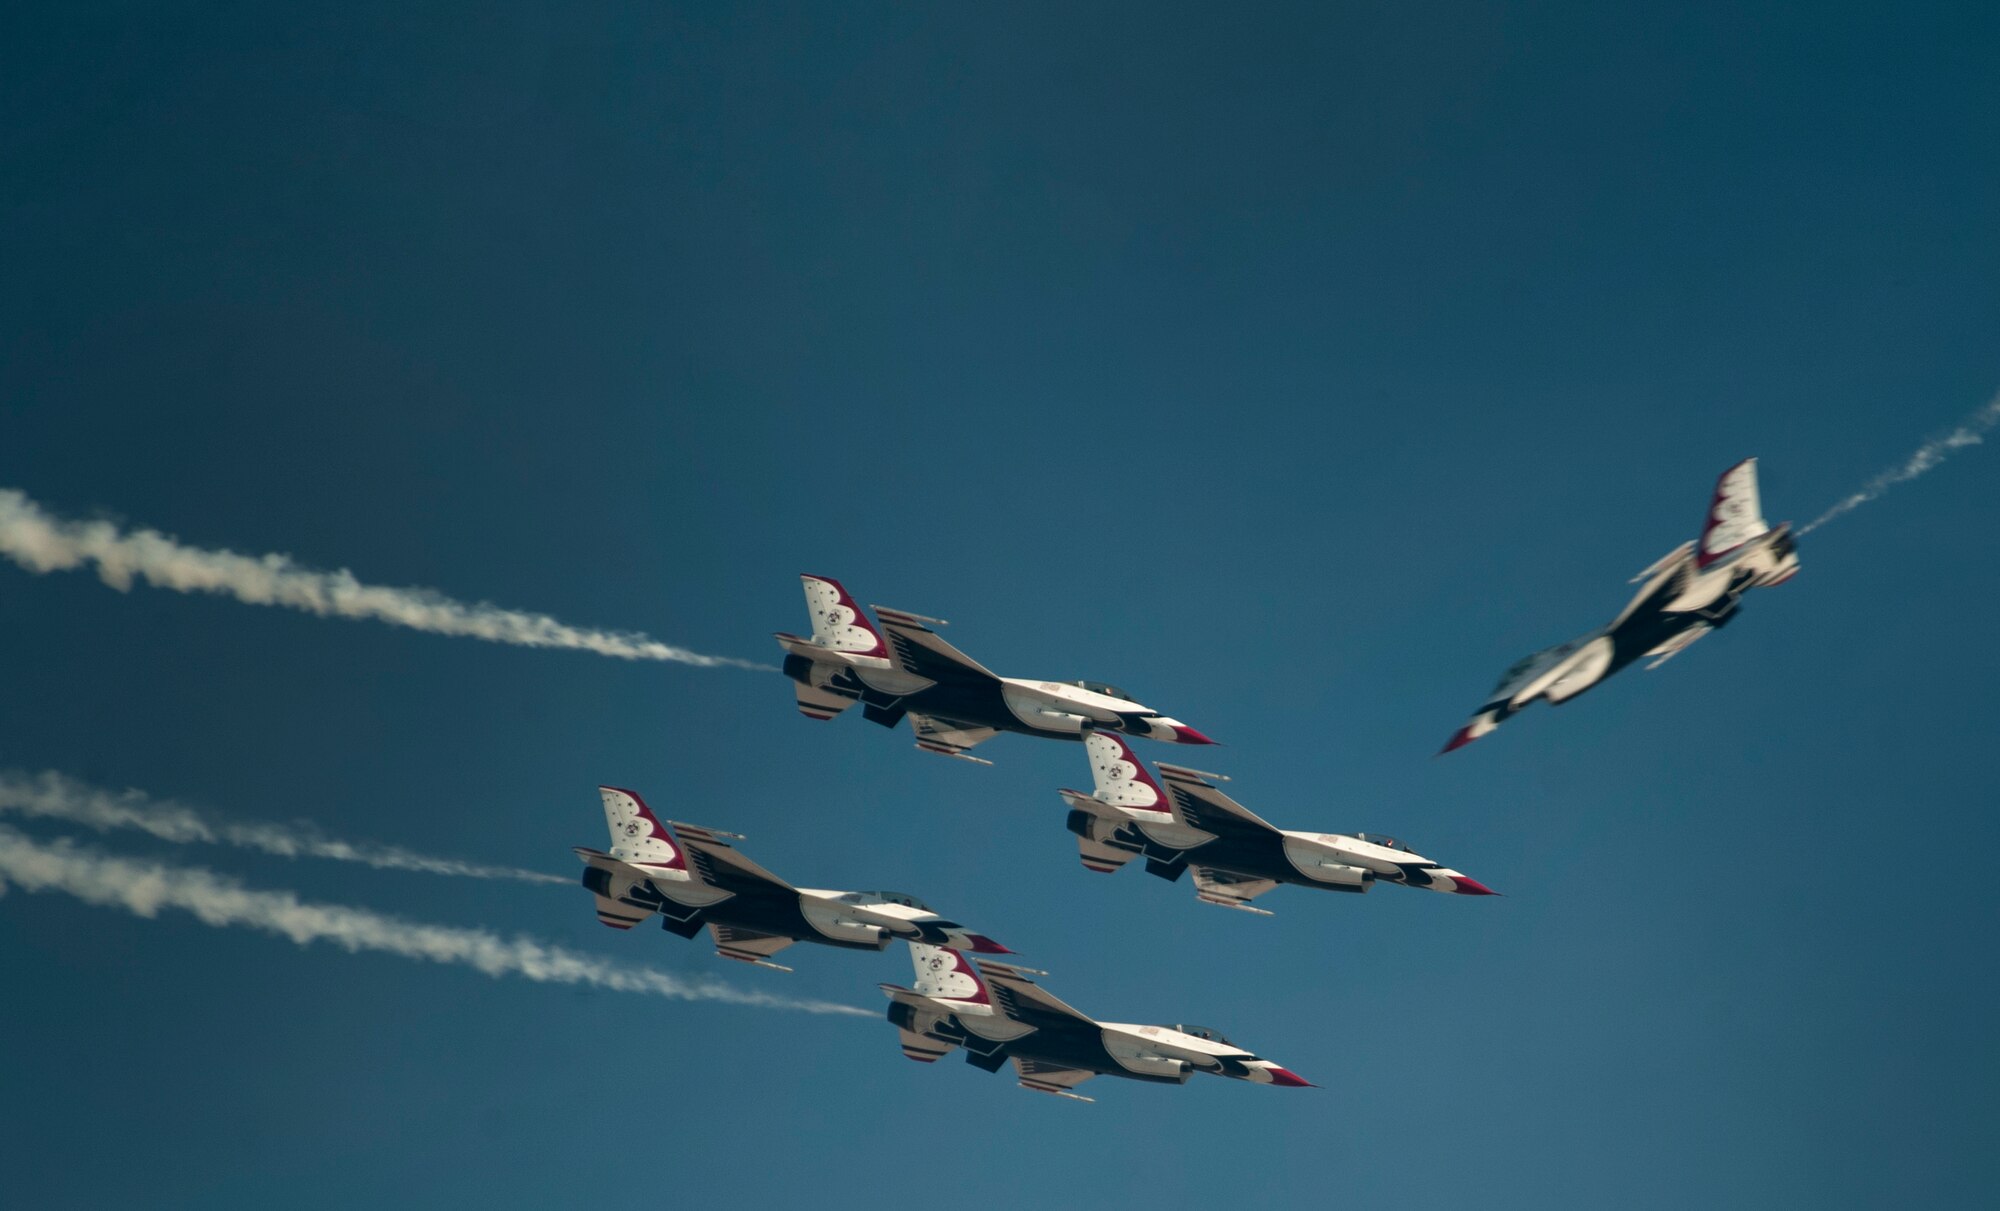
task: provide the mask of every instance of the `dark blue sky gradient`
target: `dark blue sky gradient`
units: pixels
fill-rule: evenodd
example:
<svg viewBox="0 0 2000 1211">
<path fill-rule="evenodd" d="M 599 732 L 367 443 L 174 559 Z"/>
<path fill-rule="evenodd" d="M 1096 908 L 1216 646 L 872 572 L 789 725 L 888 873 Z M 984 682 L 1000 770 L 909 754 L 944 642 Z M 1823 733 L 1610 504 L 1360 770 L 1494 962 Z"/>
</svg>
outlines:
<svg viewBox="0 0 2000 1211">
<path fill-rule="evenodd" d="M 1695 532 L 1716 472 L 1756 454 L 1771 518 L 1808 519 L 2000 387 L 2000 17 L 1990 5 L 1415 5 L 1205 6 L 270 6 L 36 5 L 0 14 L 0 479 L 66 515 L 104 514 L 181 536 L 757 659 L 805 621 L 796 573 L 840 575 L 859 597 L 953 619 L 952 640 L 1005 674 L 1106 678 L 1226 742 L 1193 758 L 1281 826 L 1392 832 L 1506 893 L 1502 900 L 1278 891 L 1269 920 L 1199 906 L 1186 886 L 1082 872 L 1054 789 L 1089 777 L 1078 747 L 1001 738 L 989 769 L 931 758 L 856 718 L 806 723 L 778 677 L 506 648 L 0 566 L 0 762 L 474 860 L 572 871 L 571 845 L 604 843 L 595 783 L 636 786 L 664 813 L 750 834 L 753 857 L 805 885 L 906 888 L 1019 949 L 1065 1000 L 1112 1020 L 1209 1022 L 1324 1088 L 1093 1083 L 1094 1108 L 1030 1096 L 961 1063 L 907 1064 L 888 1024 L 547 987 L 13 892 L 0 901 L 0 1188 L 24 1205 L 266 1207 L 957 1202 L 1676 1207 L 1960 1203 L 1996 1185 L 1993 735 L 2000 461 L 1976 450 L 1807 539 L 1801 576 L 1682 657 L 1431 761 L 1510 660 L 1608 620 L 1635 572 Z M 581 889 L 483 884 L 113 839 L 100 844 L 427 921 L 484 926 L 760 989 L 876 1006 L 906 959 L 796 948 L 793 976 L 726 965 L 699 942 L 601 930 Z"/>
</svg>

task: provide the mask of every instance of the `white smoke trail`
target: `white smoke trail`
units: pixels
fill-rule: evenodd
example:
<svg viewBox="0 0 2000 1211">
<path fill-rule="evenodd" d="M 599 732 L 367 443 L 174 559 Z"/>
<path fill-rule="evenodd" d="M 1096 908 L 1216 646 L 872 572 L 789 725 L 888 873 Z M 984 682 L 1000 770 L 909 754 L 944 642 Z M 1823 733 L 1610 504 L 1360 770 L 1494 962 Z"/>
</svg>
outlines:
<svg viewBox="0 0 2000 1211">
<path fill-rule="evenodd" d="M 114 793 L 73 780 L 51 770 L 34 776 L 0 769 L 0 812 L 60 820 L 104 832 L 114 829 L 134 829 L 171 842 L 231 845 L 289 858 L 300 856 L 361 863 L 372 867 L 484 879 L 506 879 L 564 885 L 571 880 L 543 872 L 429 856 L 394 846 L 349 842 L 327 837 L 309 823 L 270 824 L 217 821 L 182 803 L 154 800 L 136 789 Z"/>
<path fill-rule="evenodd" d="M 108 521 L 79 522 L 52 516 L 19 490 L 0 488 L 0 553 L 31 572 L 42 573 L 94 565 L 102 582 L 124 593 L 137 578 L 177 592 L 223 594 L 249 604 L 287 607 L 321 616 L 374 620 L 435 634 L 475 638 L 524 647 L 577 649 L 621 659 L 666 661 L 707 667 L 728 666 L 767 670 L 773 666 L 697 653 L 635 633 L 576 628 L 545 615 L 503 609 L 486 603 L 466 604 L 425 588 L 395 588 L 361 583 L 346 569 L 330 572 L 299 566 L 283 553 L 254 557 L 184 545 L 150 528 L 127 533 Z"/>
<path fill-rule="evenodd" d="M 868 1010 L 823 1001 L 796 999 L 746 991 L 712 979 L 691 979 L 588 955 L 520 936 L 505 938 L 484 930 L 413 922 L 351 906 L 305 902 L 289 892 L 255 890 L 206 869 L 132 860 L 76 846 L 64 839 L 44 845 L 11 828 L 0 825 L 0 893 L 10 884 L 30 892 L 59 891 L 94 905 L 119 908 L 149 920 L 167 908 L 182 910 L 211 926 L 247 928 L 284 937 L 301 946 L 322 940 L 352 952 L 375 951 L 422 961 L 467 966 L 494 977 L 513 976 L 544 983 L 579 985 L 686 1000 L 713 1001 L 822 1014 L 873 1016 Z"/>
<path fill-rule="evenodd" d="M 1838 517 L 1878 498 L 1894 485 L 1919 477 L 1937 466 L 1954 450 L 1983 443 L 1985 435 L 2000 424 L 2000 394 L 1969 416 L 1949 433 L 1926 442 L 1903 464 L 1879 474 L 1858 491 L 1833 506 L 1799 531 L 1802 536 Z"/>
</svg>

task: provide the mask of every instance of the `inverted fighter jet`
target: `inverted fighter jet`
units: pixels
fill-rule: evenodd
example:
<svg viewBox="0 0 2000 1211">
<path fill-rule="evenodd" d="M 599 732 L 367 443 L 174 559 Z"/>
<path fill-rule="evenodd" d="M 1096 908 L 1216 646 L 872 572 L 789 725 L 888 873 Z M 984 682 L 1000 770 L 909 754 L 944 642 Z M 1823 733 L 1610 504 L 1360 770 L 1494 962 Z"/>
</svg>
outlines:
<svg viewBox="0 0 2000 1211">
<path fill-rule="evenodd" d="M 1080 860 L 1091 872 L 1115 873 L 1134 857 L 1145 857 L 1148 872 L 1173 882 L 1191 868 L 1199 901 L 1269 916 L 1248 902 L 1284 883 L 1341 892 L 1366 893 L 1378 880 L 1460 895 L 1495 895 L 1478 881 L 1414 853 L 1394 838 L 1371 833 L 1331 834 L 1277 829 L 1233 800 L 1209 781 L 1224 778 L 1162 763 L 1158 767 L 1164 790 L 1120 737 L 1093 733 L 1085 738 L 1094 778 L 1093 793 L 1064 789 L 1059 792 L 1071 808 L 1066 825 L 1077 836 Z"/>
<path fill-rule="evenodd" d="M 798 708 L 805 717 L 825 721 L 860 701 L 865 719 L 893 729 L 907 714 L 921 750 L 991 765 L 966 751 L 1004 731 L 1073 740 L 1087 727 L 1185 744 L 1213 744 L 1200 732 L 1135 701 L 1117 687 L 1094 681 L 1057 682 L 1000 677 L 946 642 L 925 624 L 946 625 L 943 621 L 875 605 L 887 642 L 840 584 L 829 578 L 801 575 L 813 626 L 811 639 L 780 632 L 774 636 L 787 655 L 782 669 L 794 682 Z"/>
<path fill-rule="evenodd" d="M 670 833 L 634 791 L 599 787 L 613 847 L 608 853 L 580 846 L 574 850 L 585 862 L 581 883 L 594 894 L 599 921 L 612 928 L 629 929 L 658 912 L 665 930 L 690 939 L 706 925 L 722 957 L 785 971 L 792 970 L 768 961 L 771 956 L 800 941 L 853 949 L 881 950 L 897 939 L 953 945 L 984 953 L 1011 953 L 1004 946 L 939 915 L 915 897 L 887 892 L 849 892 L 797 888 L 767 871 L 726 843 L 742 837 L 675 821 Z"/>
<path fill-rule="evenodd" d="M 916 988 L 880 985 L 891 1001 L 887 1017 L 897 1028 L 905 1057 L 921 1062 L 934 1062 L 955 1047 L 964 1047 L 968 1062 L 991 1073 L 1012 1059 L 1022 1088 L 1083 1101 L 1094 1101 L 1071 1091 L 1097 1074 L 1151 1082 L 1184 1084 L 1195 1071 L 1271 1085 L 1302 1087 L 1311 1084 L 1288 1070 L 1243 1049 L 1213 1030 L 1191 1025 L 1157 1026 L 1099 1022 L 1074 1009 L 1037 986 L 1027 977 L 1046 973 L 967 957 L 953 949 L 911 942 Z"/>
<path fill-rule="evenodd" d="M 1761 512 L 1755 459 L 1745 459 L 1720 475 L 1700 539 L 1684 543 L 1631 580 L 1644 585 L 1621 613 L 1606 626 L 1520 660 L 1508 670 L 1480 710 L 1451 737 L 1441 752 L 1453 751 L 1485 735 L 1538 698 L 1560 705 L 1640 659 L 1651 658 L 1654 669 L 1734 617 L 1749 589 L 1783 584 L 1799 571 L 1799 559 L 1789 521 L 1770 528 Z"/>
</svg>

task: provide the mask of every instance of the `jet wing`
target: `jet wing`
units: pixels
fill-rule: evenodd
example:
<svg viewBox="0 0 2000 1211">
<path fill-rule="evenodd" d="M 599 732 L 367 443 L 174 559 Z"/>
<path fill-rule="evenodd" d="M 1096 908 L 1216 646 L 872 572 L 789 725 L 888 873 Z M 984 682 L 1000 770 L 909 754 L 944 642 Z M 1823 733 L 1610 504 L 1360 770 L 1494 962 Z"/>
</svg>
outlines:
<svg viewBox="0 0 2000 1211">
<path fill-rule="evenodd" d="M 794 944 L 794 938 L 766 934 L 711 922 L 708 928 L 715 942 L 717 953 L 724 957 L 781 970 L 791 970 L 765 960 Z"/>
<path fill-rule="evenodd" d="M 1019 1079 L 1020 1086 L 1031 1090 L 1088 1102 L 1095 1100 L 1071 1092 L 1076 1086 L 1099 1074 L 1088 1070 L 1070 1068 L 1016 1056 L 1013 1060 Z"/>
<path fill-rule="evenodd" d="M 1096 1022 L 1041 988 L 1028 978 L 1025 969 L 1003 964 L 975 960 L 980 973 L 986 980 L 991 998 L 998 1009 L 1011 1020 L 1038 1027 L 1054 1024 L 1079 1024 L 1096 1028 Z"/>
<path fill-rule="evenodd" d="M 1623 624 L 1650 602 L 1664 603 L 1680 595 L 1694 571 L 1694 548 L 1692 543 L 1686 543 L 1641 574 L 1646 583 L 1602 633 L 1609 633 Z"/>
<path fill-rule="evenodd" d="M 703 882 L 720 889 L 733 891 L 756 890 L 795 893 L 796 888 L 729 846 L 723 837 L 731 835 L 680 822 L 670 822 L 675 834 L 681 841 L 691 864 Z"/>
<path fill-rule="evenodd" d="M 907 673 L 933 681 L 980 679 L 997 679 L 989 670 L 945 641 L 924 623 L 938 621 L 902 611 L 875 605 L 874 610 L 885 632 L 891 653 L 900 668 Z"/>
<path fill-rule="evenodd" d="M 908 716 L 915 734 L 917 747 L 932 752 L 985 764 L 992 764 L 982 759 L 965 755 L 965 751 L 998 735 L 998 729 L 968 724 L 909 711 Z"/>
<path fill-rule="evenodd" d="M 1204 902 L 1270 916 L 1269 911 L 1250 907 L 1248 902 L 1280 885 L 1275 880 L 1247 877 L 1209 867 L 1197 865 L 1192 867 L 1198 899 Z"/>
<path fill-rule="evenodd" d="M 1159 762 L 1156 767 L 1165 785 L 1178 822 L 1186 826 L 1217 835 L 1250 831 L 1277 832 L 1274 826 L 1236 802 L 1206 779 L 1216 776 Z"/>
</svg>

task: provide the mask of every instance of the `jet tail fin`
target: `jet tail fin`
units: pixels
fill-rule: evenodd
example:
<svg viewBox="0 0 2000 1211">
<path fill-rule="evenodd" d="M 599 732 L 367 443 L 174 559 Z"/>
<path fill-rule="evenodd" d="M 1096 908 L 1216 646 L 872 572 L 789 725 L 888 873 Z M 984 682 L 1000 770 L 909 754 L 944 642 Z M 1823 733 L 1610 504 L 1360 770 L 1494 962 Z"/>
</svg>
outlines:
<svg viewBox="0 0 2000 1211">
<path fill-rule="evenodd" d="M 658 872 L 665 878 L 689 879 L 686 858 L 667 829 L 635 791 L 600 785 L 599 790 L 611 842 L 610 856 L 650 874 Z"/>
<path fill-rule="evenodd" d="M 915 977 L 914 993 L 933 1000 L 958 1002 L 991 1007 L 991 993 L 979 966 L 960 950 L 912 941 L 909 945 Z"/>
<path fill-rule="evenodd" d="M 1756 459 L 1750 458 L 1735 464 L 1719 477 L 1700 538 L 1697 559 L 1699 566 L 1705 569 L 1725 555 L 1766 533 L 1770 528 L 1762 513 L 1757 476 Z"/>
<path fill-rule="evenodd" d="M 839 582 L 831 578 L 802 574 L 801 579 L 812 623 L 811 647 L 853 656 L 887 658 L 889 654 L 881 636 L 851 596 Z M 781 636 L 780 641 L 797 637 Z M 788 643 L 788 649 L 798 650 Z"/>
<path fill-rule="evenodd" d="M 1084 734 L 1085 749 L 1091 764 L 1094 782 L 1092 799 L 1119 808 L 1139 818 L 1155 816 L 1162 820 L 1170 820 L 1172 808 L 1163 789 L 1122 736 L 1091 730 Z"/>
</svg>

